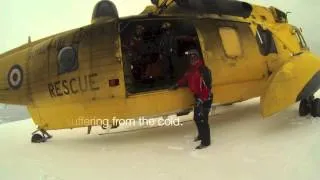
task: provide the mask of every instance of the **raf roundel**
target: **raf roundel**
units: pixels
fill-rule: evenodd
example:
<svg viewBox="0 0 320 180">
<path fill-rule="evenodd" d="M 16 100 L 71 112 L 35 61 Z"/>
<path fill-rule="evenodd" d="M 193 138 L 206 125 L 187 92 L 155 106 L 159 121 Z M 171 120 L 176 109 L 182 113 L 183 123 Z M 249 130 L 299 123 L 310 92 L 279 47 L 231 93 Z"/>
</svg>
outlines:
<svg viewBox="0 0 320 180">
<path fill-rule="evenodd" d="M 11 88 L 15 90 L 20 88 L 22 84 L 23 80 L 23 71 L 21 67 L 19 66 L 21 65 L 14 65 L 14 67 L 13 65 L 9 71 L 8 76 L 8 83 Z"/>
</svg>

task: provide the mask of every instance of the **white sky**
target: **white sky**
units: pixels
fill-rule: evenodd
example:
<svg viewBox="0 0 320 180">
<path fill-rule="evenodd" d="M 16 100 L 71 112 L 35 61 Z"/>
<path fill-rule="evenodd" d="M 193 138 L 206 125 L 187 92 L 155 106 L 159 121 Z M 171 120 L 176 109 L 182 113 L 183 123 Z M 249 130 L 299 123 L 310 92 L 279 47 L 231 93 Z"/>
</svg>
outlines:
<svg viewBox="0 0 320 180">
<path fill-rule="evenodd" d="M 50 35 L 86 25 L 90 23 L 94 6 L 100 0 L 0 0 L 0 22 L 1 26 L 0 31 L 0 37 L 1 41 L 0 46 L 0 53 L 4 52 L 27 42 L 29 34 L 33 41 Z M 113 0 L 117 7 L 120 16 L 126 16 L 140 13 L 144 8 L 147 5 L 151 4 L 149 0 L 140 0 L 134 2 L 131 0 Z"/>
<path fill-rule="evenodd" d="M 35 40 L 54 34 L 86 25 L 90 23 L 92 13 L 94 5 L 99 1 L 97 0 L 13 0 L 0 0 L 0 24 L 1 22 L 0 35 L 1 42 L 0 45 L 0 53 L 2 53 L 25 43 L 26 43 L 29 35 Z M 316 8 L 320 6 L 320 1 L 316 0 L 309 0 L 309 2 L 298 0 L 285 1 L 281 0 L 248 0 L 248 1 L 269 6 L 272 5 L 284 10 L 294 12 L 289 15 L 290 22 L 300 27 L 303 27 L 305 36 L 307 41 L 313 50 L 320 53 L 320 35 L 315 28 L 320 26 L 317 18 L 320 17 L 320 11 Z M 150 4 L 150 0 L 113 0 L 118 9 L 120 16 L 125 16 L 137 14 L 143 10 L 145 6 Z"/>
</svg>

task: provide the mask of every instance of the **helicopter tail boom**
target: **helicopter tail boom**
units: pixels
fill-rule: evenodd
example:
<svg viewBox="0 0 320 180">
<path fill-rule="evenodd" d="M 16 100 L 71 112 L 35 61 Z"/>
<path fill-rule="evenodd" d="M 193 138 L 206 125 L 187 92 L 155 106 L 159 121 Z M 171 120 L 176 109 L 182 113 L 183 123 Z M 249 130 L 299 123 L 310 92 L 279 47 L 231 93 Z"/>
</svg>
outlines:
<svg viewBox="0 0 320 180">
<path fill-rule="evenodd" d="M 2 76 L 0 76 L 0 103 L 12 104 L 21 105 L 26 105 L 30 103 L 30 99 L 28 85 L 27 86 L 28 74 L 27 70 L 28 64 L 27 66 L 27 61 L 28 47 L 23 49 L 19 49 L 6 54 L 1 56 L 0 59 L 1 64 L 0 69 Z"/>
</svg>

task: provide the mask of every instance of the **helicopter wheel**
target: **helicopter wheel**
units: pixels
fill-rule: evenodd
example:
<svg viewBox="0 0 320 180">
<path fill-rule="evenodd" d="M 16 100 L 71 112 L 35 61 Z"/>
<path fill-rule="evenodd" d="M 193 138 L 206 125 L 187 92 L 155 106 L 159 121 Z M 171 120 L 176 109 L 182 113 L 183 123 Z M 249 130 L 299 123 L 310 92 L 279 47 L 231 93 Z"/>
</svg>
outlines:
<svg viewBox="0 0 320 180">
<path fill-rule="evenodd" d="M 38 134 L 33 134 L 31 140 L 32 143 L 39 143 L 47 141 L 46 140 L 46 138 L 40 134 L 36 133 Z"/>
<path fill-rule="evenodd" d="M 47 140 L 52 138 L 52 137 L 46 130 L 42 129 L 39 129 L 34 132 L 32 134 L 31 142 L 33 143 L 37 143 L 46 142 Z M 42 134 L 37 133 L 39 130 L 41 133 Z"/>
<path fill-rule="evenodd" d="M 112 124 L 111 129 L 114 129 L 119 127 L 120 125 L 120 123 L 118 122 L 114 123 L 116 124 Z"/>
<path fill-rule="evenodd" d="M 311 111 L 311 115 L 314 117 L 320 117 L 320 99 L 318 98 L 314 99 L 312 102 Z"/>
<path fill-rule="evenodd" d="M 310 102 L 306 99 L 304 99 L 300 101 L 299 110 L 299 115 L 302 117 L 306 116 L 310 113 L 311 109 L 312 101 Z"/>
<path fill-rule="evenodd" d="M 299 106 L 299 115 L 302 117 L 306 116 L 311 113 L 312 113 L 311 110 L 312 112 L 313 103 L 315 99 L 313 95 L 311 96 L 307 97 L 309 98 L 303 99 L 301 100 Z"/>
</svg>

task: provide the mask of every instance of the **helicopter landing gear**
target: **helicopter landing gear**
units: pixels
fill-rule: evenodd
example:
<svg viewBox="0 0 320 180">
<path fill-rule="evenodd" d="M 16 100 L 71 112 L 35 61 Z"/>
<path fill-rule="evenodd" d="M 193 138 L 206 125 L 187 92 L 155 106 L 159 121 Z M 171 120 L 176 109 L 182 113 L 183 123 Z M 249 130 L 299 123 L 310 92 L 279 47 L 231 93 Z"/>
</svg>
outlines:
<svg viewBox="0 0 320 180">
<path fill-rule="evenodd" d="M 303 99 L 300 101 L 299 110 L 299 115 L 302 117 L 306 116 L 310 113 L 312 104 L 312 99 L 311 101 L 307 99 Z"/>
<path fill-rule="evenodd" d="M 46 142 L 47 140 L 52 138 L 52 137 L 46 130 L 42 129 L 39 129 L 34 132 L 32 134 L 31 142 L 34 143 L 39 143 Z M 40 133 L 36 133 L 38 132 L 40 131 Z"/>
<path fill-rule="evenodd" d="M 111 128 L 109 129 L 115 129 L 119 127 L 121 125 L 119 124 L 121 123 L 117 122 L 110 125 L 112 126 L 109 126 L 109 124 L 104 124 L 100 127 L 104 130 Z"/>
<path fill-rule="evenodd" d="M 299 110 L 299 115 L 303 117 L 309 115 L 307 114 L 311 114 L 314 117 L 320 117 L 320 99 L 318 98 L 314 98 L 314 96 L 311 96 L 305 99 L 303 99 L 300 101 Z"/>
<path fill-rule="evenodd" d="M 314 117 L 320 117 L 320 99 L 318 98 L 314 99 L 312 102 L 311 111 L 311 115 Z"/>
<path fill-rule="evenodd" d="M 223 104 L 223 106 L 231 106 L 235 103 L 226 103 L 228 104 Z"/>
<path fill-rule="evenodd" d="M 121 125 L 119 124 L 121 123 L 117 122 L 111 125 L 111 129 L 115 129 L 119 127 Z"/>
</svg>

